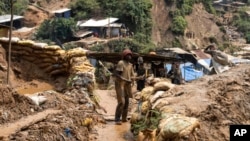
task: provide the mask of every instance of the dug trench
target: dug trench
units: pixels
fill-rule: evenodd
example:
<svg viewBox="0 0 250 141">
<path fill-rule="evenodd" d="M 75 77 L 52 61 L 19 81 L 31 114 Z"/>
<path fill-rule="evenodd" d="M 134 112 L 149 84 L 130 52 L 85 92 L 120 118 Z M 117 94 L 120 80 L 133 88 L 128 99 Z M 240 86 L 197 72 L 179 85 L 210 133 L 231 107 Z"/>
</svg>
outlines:
<svg viewBox="0 0 250 141">
<path fill-rule="evenodd" d="M 129 122 L 119 126 L 114 125 L 112 120 L 114 113 L 114 109 L 116 105 L 115 92 L 111 86 L 109 90 L 98 90 L 94 83 L 94 69 L 87 60 L 85 50 L 79 49 L 75 49 L 67 51 L 62 51 L 58 47 L 40 46 L 36 43 L 24 41 L 13 43 L 13 54 L 11 68 L 10 85 L 5 85 L 6 77 L 6 51 L 2 48 L 7 49 L 7 41 L 1 41 L 2 46 L 1 51 L 1 72 L 0 70 L 2 84 L 0 88 L 0 118 L 1 128 L 0 140 L 14 140 L 19 141 L 28 140 L 32 141 L 49 140 L 78 140 L 85 141 L 108 140 L 131 141 L 136 139 L 130 131 L 131 127 Z M 176 86 L 165 92 L 159 97 L 154 97 L 154 101 L 166 101 L 154 107 L 163 113 L 172 114 L 180 114 L 184 116 L 196 118 L 199 122 L 200 128 L 189 136 L 185 136 L 185 140 L 206 140 L 229 141 L 229 125 L 234 124 L 249 124 L 249 104 L 250 66 L 242 64 L 234 67 L 222 74 L 218 75 L 207 76 L 184 85 Z M 131 100 L 130 109 L 135 108 L 138 102 L 135 100 Z M 142 93 L 137 93 L 134 97 L 141 98 Z M 107 114 L 102 109 L 102 108 L 107 109 Z M 44 59 L 53 57 L 55 59 Z"/>
<path fill-rule="evenodd" d="M 1 126 L 0 140 L 33 140 L 79 140 L 83 141 L 110 140 L 133 140 L 133 134 L 129 131 L 130 127 L 129 122 L 119 127 L 114 126 L 112 119 L 116 102 L 114 95 L 110 95 L 110 92 L 114 94 L 114 90 L 99 90 L 94 83 L 94 69 L 89 63 L 84 50 L 78 48 L 70 51 L 66 51 L 62 50 L 56 46 L 50 46 L 38 44 L 31 41 L 26 41 L 12 42 L 12 55 L 10 77 L 10 84 L 6 86 L 7 64 L 6 57 L 8 53 L 6 51 L 8 46 L 6 40 L 1 40 L 2 47 L 0 48 L 1 52 L 1 78 L 2 84 L 0 89 L 1 93 L 0 97 L 0 120 Z M 106 114 L 103 109 L 107 110 Z M 94 86 L 95 90 L 93 91 Z"/>
</svg>

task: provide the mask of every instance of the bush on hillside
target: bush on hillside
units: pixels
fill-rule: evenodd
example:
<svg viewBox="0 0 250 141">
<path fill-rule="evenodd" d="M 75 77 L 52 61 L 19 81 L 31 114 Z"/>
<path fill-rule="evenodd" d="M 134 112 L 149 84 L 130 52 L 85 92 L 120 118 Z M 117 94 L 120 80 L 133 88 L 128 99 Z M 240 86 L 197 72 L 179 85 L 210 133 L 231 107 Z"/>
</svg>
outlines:
<svg viewBox="0 0 250 141">
<path fill-rule="evenodd" d="M 13 4 L 13 14 L 18 15 L 23 15 L 28 6 L 29 2 L 29 0 L 16 0 Z M 11 13 L 10 12 L 10 9 L 11 5 L 10 7 L 11 3 L 10 5 L 11 0 L 2 0 L 4 1 L 0 1 L 0 15 L 7 14 Z"/>
<path fill-rule="evenodd" d="M 57 42 L 57 44 L 63 43 L 72 39 L 74 31 L 76 27 L 75 26 L 76 24 L 73 19 L 69 18 L 71 19 L 59 18 L 54 18 L 56 19 L 46 20 L 44 21 L 39 28 L 35 36 L 37 40 L 43 39 L 41 40 L 48 39 L 52 41 Z"/>
<path fill-rule="evenodd" d="M 187 23 L 185 19 L 183 18 L 185 17 L 179 16 L 175 17 L 174 16 L 173 21 L 171 26 L 171 30 L 173 33 L 183 35 L 186 27 L 187 27 Z"/>
<path fill-rule="evenodd" d="M 98 4 L 97 0 L 78 0 L 76 1 L 72 3 L 71 3 L 70 7 L 72 11 L 72 16 L 77 20 L 82 20 L 86 19 L 91 18 L 95 15 L 96 15 L 101 11 L 99 3 Z"/>
</svg>

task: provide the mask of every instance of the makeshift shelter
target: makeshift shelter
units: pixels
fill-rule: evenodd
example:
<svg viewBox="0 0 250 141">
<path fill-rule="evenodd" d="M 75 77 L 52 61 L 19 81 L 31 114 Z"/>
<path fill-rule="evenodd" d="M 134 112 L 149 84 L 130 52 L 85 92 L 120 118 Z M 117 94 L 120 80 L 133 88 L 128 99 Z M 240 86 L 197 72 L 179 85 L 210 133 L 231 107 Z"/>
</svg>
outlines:
<svg viewBox="0 0 250 141">
<path fill-rule="evenodd" d="M 133 62 L 136 63 L 139 56 L 143 57 L 144 62 L 160 61 L 165 62 L 172 63 L 170 62 L 177 61 L 182 61 L 178 58 L 165 56 L 160 55 L 148 54 L 142 54 L 134 53 L 132 54 Z M 121 60 L 121 53 L 108 53 L 92 52 L 87 52 L 87 54 L 86 54 L 88 58 L 92 58 L 93 59 L 105 61 L 109 62 L 116 63 L 120 60 Z"/>
<path fill-rule="evenodd" d="M 114 23 L 116 22 L 120 19 L 116 18 L 113 18 L 112 17 L 108 18 L 99 20 L 91 19 L 90 19 L 84 22 L 78 24 L 78 26 L 82 29 L 86 30 L 86 32 L 90 32 L 88 31 L 94 32 L 92 33 L 96 36 L 108 37 L 107 36 L 115 37 L 120 35 L 120 29 L 122 26 L 122 24 L 120 23 Z"/>
<path fill-rule="evenodd" d="M 15 15 L 13 15 L 13 28 L 17 29 L 22 27 L 22 22 L 23 16 Z M 8 26 L 10 26 L 11 19 L 11 15 L 1 15 L 0 18 L 0 24 Z"/>
<path fill-rule="evenodd" d="M 59 18 L 70 18 L 71 16 L 71 9 L 65 8 L 61 8 L 63 9 L 59 9 L 52 12 L 52 14 L 53 12 L 55 16 Z"/>
<path fill-rule="evenodd" d="M 184 62 L 190 62 L 194 64 L 198 63 L 197 62 L 197 59 L 195 55 L 179 48 L 164 48 L 159 50 L 158 51 L 157 49 L 156 54 L 169 57 L 177 58 L 183 61 Z"/>
<path fill-rule="evenodd" d="M 0 37 L 8 37 L 9 33 L 10 26 L 9 28 L 9 26 L 1 25 L 0 23 Z"/>
<path fill-rule="evenodd" d="M 200 78 L 204 75 L 203 69 L 198 67 L 193 64 L 189 62 L 185 63 L 184 63 L 180 65 L 180 68 L 182 73 L 182 77 L 186 82 L 194 80 Z M 170 71 L 172 65 L 171 64 L 167 64 L 166 67 L 167 70 Z"/>
</svg>

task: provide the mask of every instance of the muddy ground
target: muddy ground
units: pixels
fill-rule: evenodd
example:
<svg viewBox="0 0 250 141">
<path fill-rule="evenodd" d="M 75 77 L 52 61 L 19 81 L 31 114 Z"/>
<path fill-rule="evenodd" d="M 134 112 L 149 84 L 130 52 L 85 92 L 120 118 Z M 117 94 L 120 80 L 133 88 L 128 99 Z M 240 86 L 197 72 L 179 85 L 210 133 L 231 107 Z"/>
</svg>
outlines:
<svg viewBox="0 0 250 141">
<path fill-rule="evenodd" d="M 130 131 L 130 123 L 126 123 L 120 126 L 114 125 L 112 120 L 114 115 L 114 109 L 116 105 L 115 93 L 113 87 L 109 87 L 111 90 L 99 90 L 96 86 L 95 94 L 99 97 L 100 103 L 107 111 L 105 114 L 101 109 L 96 110 L 85 91 L 80 89 L 66 89 L 62 91 L 55 91 L 59 83 L 58 81 L 65 82 L 61 75 L 60 79 L 52 78 L 43 79 L 33 77 L 28 79 L 23 71 L 25 65 L 17 65 L 12 67 L 20 70 L 20 73 L 12 73 L 12 86 L 1 85 L 0 90 L 0 115 L 1 131 L 0 138 L 10 140 L 62 140 L 100 141 L 98 140 L 106 141 L 115 139 L 120 141 L 124 140 L 131 141 L 135 139 Z M 176 86 L 166 94 L 165 100 L 169 102 L 169 108 L 168 112 L 182 114 L 189 117 L 194 117 L 198 118 L 201 125 L 200 129 L 196 135 L 196 140 L 229 141 L 229 125 L 234 124 L 249 124 L 250 115 L 249 112 L 250 107 L 249 103 L 250 99 L 249 93 L 250 93 L 250 65 L 237 65 L 227 72 L 219 75 L 215 75 L 207 76 L 181 86 Z M 25 95 L 35 93 L 46 96 L 47 100 L 44 104 L 37 105 Z M 136 101 L 131 99 L 131 103 L 136 104 Z M 3 70 L 2 74 L 6 74 Z M 131 104 L 131 108 L 135 105 Z M 17 61 L 12 64 L 15 65 Z M 4 78 L 5 75 L 0 76 Z"/>
</svg>

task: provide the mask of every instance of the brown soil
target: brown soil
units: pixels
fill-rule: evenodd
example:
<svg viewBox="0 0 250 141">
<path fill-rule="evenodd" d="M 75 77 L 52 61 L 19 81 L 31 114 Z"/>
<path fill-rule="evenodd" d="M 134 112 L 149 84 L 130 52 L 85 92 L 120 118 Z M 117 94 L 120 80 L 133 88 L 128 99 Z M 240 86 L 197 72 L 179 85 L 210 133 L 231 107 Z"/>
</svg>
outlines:
<svg viewBox="0 0 250 141">
<path fill-rule="evenodd" d="M 168 5 L 164 2 L 166 1 L 153 0 L 153 6 L 151 11 L 153 22 L 152 35 L 152 39 L 155 44 L 161 47 L 173 47 L 172 45 L 172 41 L 176 39 L 178 39 L 185 48 L 190 49 L 191 49 L 192 45 L 197 45 L 198 48 L 203 48 L 209 44 L 209 42 L 208 38 L 210 37 L 214 37 L 216 38 L 218 42 L 222 41 L 223 34 L 215 23 L 216 20 L 214 16 L 206 12 L 202 4 L 196 4 L 194 5 L 192 14 L 189 15 L 185 17 L 188 23 L 187 30 L 185 31 L 194 33 L 195 38 L 191 39 L 186 39 L 186 37 L 176 36 L 174 36 L 170 30 L 170 26 L 172 21 L 172 19 L 169 15 L 170 11 L 175 9 L 174 5 Z"/>
<path fill-rule="evenodd" d="M 167 97 L 163 99 L 170 103 L 168 106 L 169 111 L 185 115 L 189 117 L 195 117 L 199 119 L 201 124 L 201 128 L 198 132 L 197 140 L 225 141 L 229 141 L 229 125 L 236 124 L 250 124 L 250 114 L 246 111 L 250 110 L 249 102 L 250 100 L 249 94 L 250 90 L 249 88 L 250 84 L 249 78 L 250 74 L 250 65 L 241 65 L 233 68 L 229 71 L 219 75 L 206 76 L 200 79 L 184 85 L 177 86 L 166 94 L 172 95 Z"/>
<path fill-rule="evenodd" d="M 55 78 L 51 78 L 33 64 L 13 57 L 11 76 L 11 86 L 0 86 L 0 121 L 1 127 L 6 127 L 7 124 L 22 123 L 21 127 L 14 127 L 15 133 L 11 128 L 7 134 L 11 134 L 7 139 L 17 141 L 30 140 L 34 141 L 39 140 L 72 140 L 91 141 L 100 140 L 104 141 L 113 140 L 134 140 L 129 131 L 129 122 L 117 127 L 112 122 L 108 122 L 103 118 L 109 117 L 113 118 L 114 110 L 116 103 L 114 96 L 114 91 L 96 91 L 100 97 L 102 106 L 108 110 L 107 114 L 101 112 L 97 113 L 93 110 L 95 107 L 91 103 L 84 92 L 80 92 L 74 89 L 65 91 L 65 84 L 68 76 L 62 76 Z M 249 124 L 249 105 L 250 67 L 249 65 L 241 65 L 233 68 L 229 71 L 219 75 L 207 76 L 200 79 L 184 85 L 175 87 L 172 91 L 172 96 L 166 97 L 170 104 L 169 107 L 174 113 L 180 113 L 187 116 L 196 117 L 201 121 L 201 128 L 197 136 L 197 140 L 204 140 L 229 141 L 229 124 Z M 154 5 L 152 11 L 154 21 L 153 34 L 153 39 L 156 44 L 168 43 L 174 38 L 167 30 L 171 21 L 165 13 L 168 13 L 171 8 L 166 6 L 162 1 L 154 0 Z M 207 44 L 205 38 L 215 34 L 220 38 L 220 34 L 217 27 L 211 22 L 210 15 L 203 11 L 201 6 L 197 4 L 192 15 L 185 17 L 189 21 L 193 21 L 198 14 L 197 24 L 188 24 L 188 30 L 193 31 L 198 39 L 200 35 L 204 35 L 195 42 L 201 45 Z M 49 17 L 47 13 L 31 6 L 27 12 L 25 18 L 27 26 L 36 26 Z M 6 68 L 7 64 L 4 50 L 0 47 L 0 61 L 1 65 L 0 72 L 0 79 L 2 84 L 6 84 Z M 40 0 L 40 4 L 48 10 L 55 10 L 63 7 L 68 4 L 71 0 L 62 0 L 57 5 L 58 0 L 47 3 Z M 27 97 L 23 94 L 32 94 L 37 92 L 46 96 L 48 100 L 44 104 L 37 106 Z M 49 114 L 41 119 L 36 117 L 49 109 L 56 110 L 62 110 L 62 112 Z M 38 120 L 36 123 L 22 122 L 27 117 Z M 86 118 L 90 118 L 94 121 L 87 126 L 82 123 Z M 206 28 L 207 23 L 212 23 L 211 29 Z M 65 129 L 70 129 L 70 134 L 66 134 Z M 4 135 L 0 134 L 0 140 L 4 139 Z M 60 90 L 58 92 L 50 90 Z"/>
</svg>

